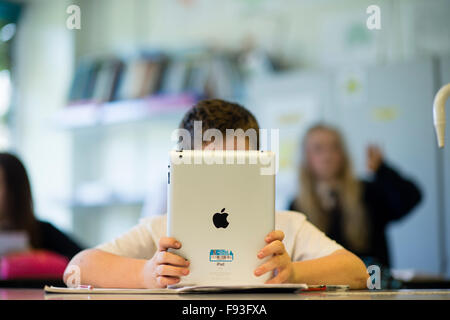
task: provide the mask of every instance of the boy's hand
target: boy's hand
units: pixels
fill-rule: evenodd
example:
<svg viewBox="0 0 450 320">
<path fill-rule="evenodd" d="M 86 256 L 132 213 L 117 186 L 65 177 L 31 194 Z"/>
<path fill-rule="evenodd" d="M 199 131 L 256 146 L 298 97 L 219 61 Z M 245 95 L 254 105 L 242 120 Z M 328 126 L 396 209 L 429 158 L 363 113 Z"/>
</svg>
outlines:
<svg viewBox="0 0 450 320">
<path fill-rule="evenodd" d="M 284 235 L 282 231 L 276 230 L 271 232 L 266 236 L 265 240 L 267 244 L 257 255 L 258 258 L 262 259 L 268 256 L 272 257 L 254 271 L 255 276 L 260 276 L 272 270 L 275 276 L 265 282 L 269 284 L 286 283 L 293 282 L 293 270 L 291 258 L 286 251 L 283 243 Z"/>
<path fill-rule="evenodd" d="M 162 237 L 159 241 L 159 246 L 158 250 L 152 258 L 153 259 L 148 260 L 143 269 L 143 283 L 145 288 L 164 288 L 179 282 L 181 276 L 185 276 L 189 274 L 189 262 L 180 256 L 167 251 L 167 249 L 172 248 L 177 249 L 181 248 L 181 243 L 174 238 Z"/>
<path fill-rule="evenodd" d="M 366 159 L 367 164 L 367 168 L 370 172 L 375 173 L 383 162 L 383 154 L 381 150 L 378 146 L 374 145 L 369 145 L 367 148 L 367 161 Z"/>
</svg>

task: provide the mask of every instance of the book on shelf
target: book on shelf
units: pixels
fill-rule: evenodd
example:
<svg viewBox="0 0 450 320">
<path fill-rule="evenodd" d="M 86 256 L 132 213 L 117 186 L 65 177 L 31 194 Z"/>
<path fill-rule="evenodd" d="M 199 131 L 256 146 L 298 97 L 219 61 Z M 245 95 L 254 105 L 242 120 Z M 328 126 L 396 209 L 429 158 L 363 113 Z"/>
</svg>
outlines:
<svg viewBox="0 0 450 320">
<path fill-rule="evenodd" d="M 184 94 L 189 94 L 204 98 L 227 98 L 235 96 L 236 88 L 242 87 L 237 66 L 231 55 L 225 53 L 221 53 L 204 50 L 193 50 L 170 55 L 158 52 L 141 54 L 137 56 L 125 58 L 111 57 L 95 58 L 82 58 L 76 67 L 68 98 L 70 105 L 81 104 L 86 101 L 98 104 L 106 102 L 125 101 L 148 98 L 154 96 L 170 96 Z"/>
<path fill-rule="evenodd" d="M 165 60 L 163 56 L 154 56 L 150 57 L 141 57 L 132 59 L 126 62 L 126 65 L 124 69 L 123 76 L 117 89 L 117 99 L 120 100 L 142 98 L 158 92 L 161 79 L 165 64 Z"/>
<path fill-rule="evenodd" d="M 167 64 L 166 69 L 165 67 L 165 72 L 162 78 L 160 87 L 160 91 L 165 94 L 175 94 L 183 92 L 185 87 L 187 75 L 187 67 L 185 59 L 176 58 L 172 58 Z"/>
<path fill-rule="evenodd" d="M 201 95 L 205 95 L 211 67 L 210 58 L 204 58 L 202 59 L 197 59 L 192 61 L 188 64 L 188 68 L 186 84 L 185 90 L 191 92 Z"/>
<path fill-rule="evenodd" d="M 72 81 L 68 99 L 70 102 L 77 101 L 83 101 L 92 99 L 97 75 L 100 66 L 98 61 L 91 59 L 84 59 L 77 65 L 74 76 Z"/>
<path fill-rule="evenodd" d="M 116 89 L 118 82 L 119 77 L 123 67 L 123 62 L 117 59 L 108 59 L 101 62 L 98 72 L 92 97 L 95 101 L 102 102 L 112 101 L 114 97 L 114 93 Z"/>
<path fill-rule="evenodd" d="M 138 97 L 144 97 L 153 94 L 157 93 L 159 89 L 159 84 L 161 76 L 161 72 L 163 68 L 163 61 L 147 61 L 145 67 L 145 71 L 144 76 L 140 85 L 140 92 L 138 93 Z"/>
</svg>

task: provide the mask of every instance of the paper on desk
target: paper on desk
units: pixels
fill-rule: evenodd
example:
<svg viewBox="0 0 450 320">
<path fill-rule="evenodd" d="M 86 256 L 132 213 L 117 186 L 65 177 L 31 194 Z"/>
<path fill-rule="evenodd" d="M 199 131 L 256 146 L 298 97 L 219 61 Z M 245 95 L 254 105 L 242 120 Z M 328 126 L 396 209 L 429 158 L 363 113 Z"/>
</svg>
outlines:
<svg viewBox="0 0 450 320">
<path fill-rule="evenodd" d="M 308 288 L 307 284 L 262 284 L 260 285 L 232 285 L 210 286 L 186 286 L 182 287 L 172 286 L 169 290 L 171 289 L 178 290 L 178 293 L 211 293 L 234 292 L 256 292 L 260 293 L 279 292 L 293 292 L 302 289 Z"/>
<path fill-rule="evenodd" d="M 95 288 L 91 289 L 85 288 L 72 288 L 48 286 L 44 286 L 44 292 L 49 293 L 85 294 L 170 294 L 193 293 L 214 293 L 237 292 L 256 292 L 261 293 L 268 292 L 293 292 L 298 290 L 307 288 L 307 284 L 264 284 L 262 285 L 236 286 L 238 285 L 230 286 L 192 286 L 176 287 L 157 289 L 133 289 L 111 288 Z"/>
<path fill-rule="evenodd" d="M 179 293 L 179 289 L 135 289 L 113 288 L 95 288 L 91 289 L 85 288 L 71 288 L 65 287 L 45 286 L 43 290 L 47 293 L 54 293 L 77 294 L 175 294 Z"/>
<path fill-rule="evenodd" d="M 0 256 L 6 255 L 6 254 L 14 252 L 26 251 L 29 247 L 29 238 L 26 232 L 18 231 L 0 231 Z"/>
</svg>

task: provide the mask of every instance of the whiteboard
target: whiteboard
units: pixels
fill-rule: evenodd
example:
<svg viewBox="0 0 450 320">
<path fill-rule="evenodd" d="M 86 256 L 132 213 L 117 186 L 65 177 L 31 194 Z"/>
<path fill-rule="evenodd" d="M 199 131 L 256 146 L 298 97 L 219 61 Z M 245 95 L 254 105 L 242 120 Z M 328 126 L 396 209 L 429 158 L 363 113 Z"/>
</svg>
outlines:
<svg viewBox="0 0 450 320">
<path fill-rule="evenodd" d="M 401 220 L 390 225 L 387 232 L 392 268 L 411 268 L 432 273 L 438 273 L 440 259 L 438 249 L 438 238 L 437 234 L 438 218 L 437 177 L 436 160 L 437 150 L 432 122 L 432 114 L 431 110 L 434 88 L 433 66 L 431 60 L 418 61 L 386 66 L 369 67 L 356 73 L 363 94 L 357 101 L 348 105 L 341 99 L 334 98 L 334 118 L 344 133 L 358 173 L 362 176 L 365 172 L 365 151 L 368 143 L 378 143 L 384 151 L 387 161 L 403 174 L 417 182 L 423 193 L 422 203 Z M 339 86 L 339 81 L 335 81 L 335 85 Z"/>
</svg>

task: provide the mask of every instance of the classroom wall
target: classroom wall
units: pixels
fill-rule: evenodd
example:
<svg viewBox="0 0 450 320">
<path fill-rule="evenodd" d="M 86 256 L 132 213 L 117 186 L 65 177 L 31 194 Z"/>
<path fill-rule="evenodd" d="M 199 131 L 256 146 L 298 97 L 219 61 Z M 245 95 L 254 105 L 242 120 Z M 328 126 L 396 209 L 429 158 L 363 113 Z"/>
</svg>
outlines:
<svg viewBox="0 0 450 320">
<path fill-rule="evenodd" d="M 13 51 L 13 74 L 17 100 L 13 112 L 13 128 L 14 132 L 13 145 L 25 163 L 30 175 L 37 214 L 41 219 L 49 220 L 64 229 L 71 230 L 71 220 L 70 211 L 63 205 L 62 201 L 70 191 L 70 185 L 71 173 L 69 169 L 71 162 L 71 152 L 70 137 L 64 131 L 56 130 L 55 125 L 52 120 L 56 111 L 65 105 L 66 94 L 71 76 L 73 61 L 73 34 L 64 28 L 66 16 L 65 11 L 68 1 L 58 1 L 45 0 L 27 3 L 18 26 Z"/>
<path fill-rule="evenodd" d="M 446 147 L 444 149 L 440 149 L 438 153 L 439 161 L 438 163 L 444 167 L 444 172 L 440 175 L 441 183 L 444 189 L 444 193 L 442 195 L 441 204 L 445 213 L 445 215 L 440 222 L 447 231 L 443 236 L 444 237 L 442 245 L 444 251 L 446 251 L 446 255 L 442 261 L 442 268 L 447 269 L 447 276 L 450 276 L 450 199 L 449 195 L 450 185 L 450 153 L 448 133 L 450 129 L 447 129 Z M 440 86 L 450 83 L 450 55 L 443 56 L 439 64 L 440 78 L 438 82 Z M 450 114 L 447 110 L 446 117 L 446 123 L 450 123 Z M 448 111 L 450 102 L 447 101 L 446 107 Z"/>
<path fill-rule="evenodd" d="M 128 1 L 112 0 L 100 0 L 96 1 L 78 0 L 83 13 L 83 26 L 81 32 L 77 32 L 77 55 L 108 53 L 119 50 L 123 51 L 132 50 L 140 46 L 147 46 L 159 48 L 181 48 L 207 44 L 228 48 L 237 48 L 250 39 L 260 46 L 281 57 L 290 64 L 301 67 L 334 67 L 338 64 L 347 63 L 386 63 L 434 54 L 443 54 L 450 51 L 450 45 L 445 31 L 450 28 L 448 17 L 450 6 L 446 0 L 384 0 L 380 1 L 360 0 L 323 0 L 245 1 L 241 0 L 217 1 L 200 0 L 188 1 L 168 0 L 164 1 L 152 0 L 132 0 Z M 381 9 L 382 29 L 375 32 L 367 30 L 365 24 L 367 16 L 366 9 L 370 4 L 378 4 Z"/>
<path fill-rule="evenodd" d="M 14 122 L 16 148 L 24 159 L 31 175 L 38 216 L 86 238 L 86 245 L 93 245 L 117 235 L 133 225 L 140 215 L 142 203 L 113 208 L 81 208 L 81 214 L 74 217 L 71 201 L 75 188 L 84 176 L 88 182 L 89 174 L 79 168 L 100 167 L 100 162 L 92 161 L 82 152 L 73 155 L 74 146 L 85 143 L 78 139 L 82 135 L 59 128 L 53 117 L 66 103 L 66 95 L 76 58 L 87 55 L 107 55 L 117 53 L 132 53 L 138 48 L 178 49 L 208 45 L 227 48 L 237 48 L 250 39 L 300 72 L 333 71 L 347 65 L 368 66 L 389 65 L 439 55 L 450 54 L 450 43 L 447 37 L 450 26 L 450 3 L 445 0 L 426 1 L 420 0 L 376 1 L 382 8 L 382 30 L 370 33 L 364 26 L 366 17 L 365 8 L 374 1 L 358 0 L 323 0 L 245 1 L 239 0 L 219 1 L 132 0 L 60 1 L 43 0 L 28 2 L 19 28 L 15 45 L 18 106 Z M 122 157 L 111 162 L 100 172 L 94 172 L 92 177 L 118 187 L 134 186 L 137 194 L 146 191 L 152 176 L 150 167 L 163 167 L 164 157 L 154 155 L 167 147 L 167 143 L 154 144 L 180 120 L 174 117 L 161 124 L 148 123 L 138 127 L 132 126 L 110 129 L 110 134 L 99 132 L 92 134 L 94 147 L 86 145 L 86 149 L 98 147 L 99 159 L 106 159 L 117 154 L 113 150 L 124 150 Z M 66 8 L 71 2 L 80 5 L 82 12 L 82 29 L 69 31 L 65 26 Z M 327 80 L 317 80 L 321 86 L 308 85 L 300 79 L 299 83 L 319 96 L 322 88 L 329 90 Z M 126 172 L 115 172 L 114 168 L 136 160 L 137 165 Z M 98 213 L 99 221 L 90 225 L 93 215 Z M 297 131 L 291 130 L 286 137 L 292 140 Z M 126 184 L 120 185 L 122 176 L 127 176 Z M 355 154 L 360 154 L 361 150 L 350 150 Z M 255 104 L 255 113 L 260 112 Z M 430 270 L 436 270 L 434 263 Z M 156 129 L 160 134 L 152 134 Z"/>
</svg>

